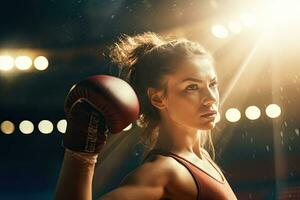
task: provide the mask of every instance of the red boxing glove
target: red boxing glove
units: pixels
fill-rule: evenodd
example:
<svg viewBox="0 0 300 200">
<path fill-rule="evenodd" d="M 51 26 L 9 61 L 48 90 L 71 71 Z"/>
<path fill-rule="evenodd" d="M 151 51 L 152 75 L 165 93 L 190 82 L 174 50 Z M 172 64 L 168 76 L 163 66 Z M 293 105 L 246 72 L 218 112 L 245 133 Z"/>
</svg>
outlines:
<svg viewBox="0 0 300 200">
<path fill-rule="evenodd" d="M 134 91 L 128 83 L 121 79 L 112 76 L 104 75 L 96 75 L 79 82 L 79 83 L 72 87 L 65 101 L 65 111 L 68 123 L 66 132 L 63 138 L 63 146 L 73 151 L 99 153 L 105 142 L 108 132 L 113 133 L 118 133 L 120 132 L 131 123 L 139 117 L 139 104 L 138 99 Z"/>
</svg>

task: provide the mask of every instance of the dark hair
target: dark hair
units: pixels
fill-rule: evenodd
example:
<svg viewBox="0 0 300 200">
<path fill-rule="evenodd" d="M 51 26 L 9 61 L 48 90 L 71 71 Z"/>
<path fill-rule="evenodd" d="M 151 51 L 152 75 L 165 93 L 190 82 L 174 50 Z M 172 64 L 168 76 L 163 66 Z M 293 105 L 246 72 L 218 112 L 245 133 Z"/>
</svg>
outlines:
<svg viewBox="0 0 300 200">
<path fill-rule="evenodd" d="M 183 38 L 175 40 L 164 38 L 152 32 L 147 32 L 134 36 L 122 35 L 117 43 L 116 43 L 109 48 L 109 56 L 113 64 L 115 64 L 122 70 L 121 77 L 131 84 L 139 99 L 141 108 L 140 118 L 137 122 L 144 128 L 141 139 L 142 143 L 146 146 L 145 154 L 151 150 L 155 144 L 158 134 L 158 125 L 160 118 L 158 111 L 151 103 L 147 94 L 147 89 L 150 87 L 163 89 L 164 92 L 167 92 L 165 85 L 163 81 L 163 77 L 176 71 L 175 63 L 183 59 L 195 56 L 201 56 L 205 58 L 209 58 L 212 62 L 214 60 L 207 51 L 199 44 Z M 213 151 L 213 159 L 215 156 L 212 141 L 210 134 L 207 134 L 208 138 L 204 142 L 210 141 L 210 147 Z"/>
</svg>

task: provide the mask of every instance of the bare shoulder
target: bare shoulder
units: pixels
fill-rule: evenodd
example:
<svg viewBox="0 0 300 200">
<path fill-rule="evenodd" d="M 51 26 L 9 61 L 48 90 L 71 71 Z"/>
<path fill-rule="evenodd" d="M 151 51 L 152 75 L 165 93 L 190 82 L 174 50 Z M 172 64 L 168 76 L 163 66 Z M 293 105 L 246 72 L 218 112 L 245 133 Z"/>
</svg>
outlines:
<svg viewBox="0 0 300 200">
<path fill-rule="evenodd" d="M 197 194 L 197 189 L 193 178 L 187 169 L 172 158 L 167 156 L 155 155 L 126 176 L 122 181 L 119 187 L 102 197 L 101 200 L 120 200 L 118 199 L 127 200 L 143 199 L 145 200 L 149 199 L 153 200 L 172 199 L 176 200 L 195 199 Z"/>
<path fill-rule="evenodd" d="M 102 197 L 101 196 L 101 200 L 133 200 L 137 200 L 141 199 L 148 200 L 152 200 L 169 199 L 170 197 L 167 191 L 167 186 L 170 180 L 171 175 L 170 174 L 170 170 L 168 162 L 171 159 L 160 157 L 162 158 L 155 159 L 148 162 L 144 163 L 137 168 L 126 176 L 122 181 L 118 188 L 115 189 Z"/>
<path fill-rule="evenodd" d="M 162 156 L 157 155 L 141 165 L 125 177 L 122 182 L 121 185 L 126 184 L 130 184 L 131 182 L 148 183 L 146 184 L 160 185 L 164 186 L 167 185 L 170 178 L 174 172 L 171 166 L 172 166 L 172 159 L 168 157 Z"/>
<path fill-rule="evenodd" d="M 153 162 L 157 168 L 158 168 L 163 171 L 164 176 L 166 176 L 167 180 L 165 187 L 165 194 L 168 198 L 176 200 L 177 199 L 183 200 L 188 199 L 195 199 L 197 194 L 197 187 L 195 183 L 194 179 L 188 169 L 173 158 L 168 156 L 154 155 L 150 161 L 150 163 Z"/>
</svg>

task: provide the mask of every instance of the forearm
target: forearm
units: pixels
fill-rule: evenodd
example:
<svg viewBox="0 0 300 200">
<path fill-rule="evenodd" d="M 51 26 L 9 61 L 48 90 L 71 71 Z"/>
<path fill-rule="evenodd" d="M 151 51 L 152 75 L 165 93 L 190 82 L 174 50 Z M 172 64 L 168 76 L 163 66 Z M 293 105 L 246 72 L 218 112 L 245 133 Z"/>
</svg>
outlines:
<svg viewBox="0 0 300 200">
<path fill-rule="evenodd" d="M 95 163 L 96 155 L 87 155 L 89 154 L 84 155 L 84 160 L 79 157 L 73 156 L 71 152 L 65 151 L 64 159 L 63 162 L 55 194 L 55 200 L 64 200 L 68 199 L 77 200 L 92 200 L 92 181 L 94 173 Z"/>
<path fill-rule="evenodd" d="M 71 88 L 65 101 L 64 108 L 67 118 L 68 125 L 65 133 L 63 136 L 63 145 L 66 150 L 59 178 L 55 195 L 55 200 L 92 200 L 92 182 L 97 155 L 105 144 L 109 133 L 116 133 L 120 132 L 132 122 L 139 117 L 139 104 L 138 99 L 134 91 L 129 84 L 125 81 L 116 77 L 105 75 L 95 75 L 81 81 Z M 120 91 L 126 91 L 126 98 L 122 95 L 120 95 Z M 68 149 L 73 150 L 71 153 Z"/>
</svg>

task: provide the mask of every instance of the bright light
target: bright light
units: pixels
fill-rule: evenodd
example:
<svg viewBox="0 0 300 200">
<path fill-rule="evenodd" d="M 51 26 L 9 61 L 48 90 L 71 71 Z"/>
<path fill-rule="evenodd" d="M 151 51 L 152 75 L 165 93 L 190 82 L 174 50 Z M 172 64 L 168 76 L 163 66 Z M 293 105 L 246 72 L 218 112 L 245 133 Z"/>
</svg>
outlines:
<svg viewBox="0 0 300 200">
<path fill-rule="evenodd" d="M 276 118 L 280 116 L 281 112 L 281 108 L 276 104 L 271 104 L 267 106 L 266 111 L 267 116 L 271 118 Z"/>
<path fill-rule="evenodd" d="M 241 114 L 239 110 L 235 108 L 231 108 L 227 110 L 225 114 L 226 119 L 230 122 L 235 122 L 239 121 L 240 117 L 241 119 Z"/>
<path fill-rule="evenodd" d="M 245 110 L 245 114 L 247 118 L 251 120 L 255 120 L 259 118 L 261 114 L 261 112 L 259 108 L 255 106 L 250 106 Z"/>
<path fill-rule="evenodd" d="M 12 57 L 10 56 L 0 56 L 0 70 L 7 71 L 12 69 L 14 65 L 14 61 Z"/>
<path fill-rule="evenodd" d="M 234 34 L 238 34 L 240 33 L 242 28 L 241 24 L 237 21 L 230 21 L 228 24 L 228 29 Z"/>
<path fill-rule="evenodd" d="M 10 121 L 3 121 L 1 124 L 1 131 L 5 134 L 12 134 L 14 132 L 15 128 L 14 124 Z"/>
<path fill-rule="evenodd" d="M 245 13 L 240 16 L 240 20 L 245 27 L 252 27 L 256 25 L 256 16 L 250 13 Z"/>
<path fill-rule="evenodd" d="M 57 124 L 57 128 L 59 132 L 64 133 L 66 132 L 67 125 L 67 121 L 64 119 L 60 120 Z"/>
<path fill-rule="evenodd" d="M 299 15 L 300 7 L 299 9 L 300 4 L 298 0 L 284 0 L 286 1 L 281 0 L 277 0 L 270 4 L 269 10 L 266 11 L 266 15 L 268 15 L 266 20 L 273 23 L 280 23 L 285 22 L 283 23 L 288 23 L 297 18 L 299 19 Z"/>
<path fill-rule="evenodd" d="M 53 130 L 53 125 L 51 121 L 47 120 L 43 120 L 39 122 L 38 127 L 39 131 L 44 134 L 48 134 L 52 132 Z"/>
<path fill-rule="evenodd" d="M 267 45 L 271 47 L 277 45 L 285 44 L 288 42 L 294 42 L 294 44 L 298 44 L 298 39 L 300 28 L 300 1 L 296 0 L 275 0 L 271 2 L 266 6 L 261 6 L 260 10 L 260 19 L 262 27 L 263 34 L 265 41 L 269 43 Z M 298 51 L 293 49 L 290 48 L 291 51 Z M 274 47 L 277 48 L 279 47 Z"/>
<path fill-rule="evenodd" d="M 130 124 L 125 128 L 124 127 L 123 131 L 127 131 L 131 129 L 132 128 L 132 124 Z"/>
<path fill-rule="evenodd" d="M 37 56 L 39 57 L 35 58 L 34 63 L 35 68 L 38 70 L 44 70 L 48 68 L 48 63 L 49 65 L 47 58 L 43 56 Z"/>
<path fill-rule="evenodd" d="M 23 70 L 28 70 L 32 65 L 32 61 L 30 57 L 26 56 L 18 56 L 15 60 L 15 64 L 18 69 Z"/>
<path fill-rule="evenodd" d="M 27 120 L 22 121 L 19 125 L 19 127 L 20 131 L 24 134 L 31 134 L 33 132 L 34 128 L 34 127 L 33 123 Z"/>
<path fill-rule="evenodd" d="M 225 38 L 227 37 L 229 33 L 225 26 L 221 25 L 213 25 L 211 29 L 212 34 L 216 37 L 219 38 Z"/>
</svg>

